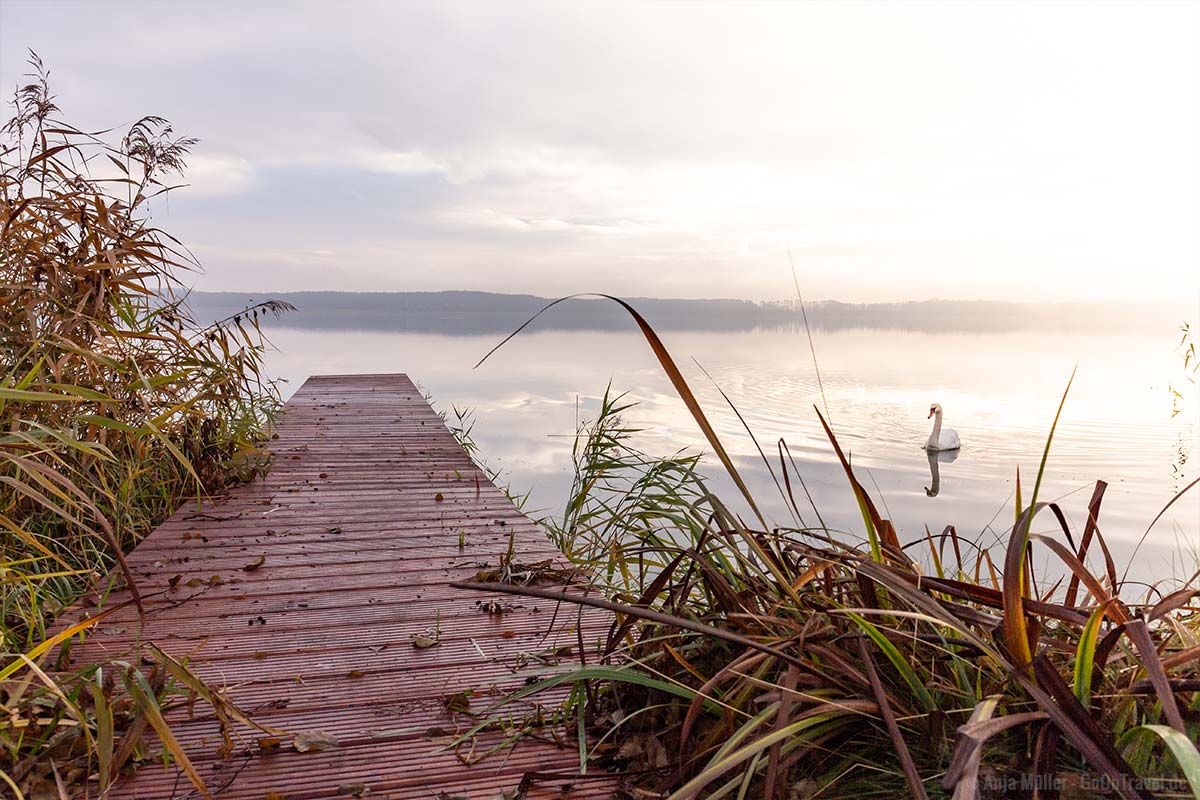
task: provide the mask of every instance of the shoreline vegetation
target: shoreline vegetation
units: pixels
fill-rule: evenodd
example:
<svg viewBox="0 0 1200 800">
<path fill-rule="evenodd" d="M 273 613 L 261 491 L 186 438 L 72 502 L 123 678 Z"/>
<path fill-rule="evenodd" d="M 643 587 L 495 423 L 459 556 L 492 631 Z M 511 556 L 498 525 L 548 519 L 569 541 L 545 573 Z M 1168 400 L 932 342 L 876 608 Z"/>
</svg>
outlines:
<svg viewBox="0 0 1200 800">
<path fill-rule="evenodd" d="M 163 714 L 198 687 L 186 669 L 147 650 L 139 660 L 83 665 L 70 663 L 71 642 L 107 615 L 108 609 L 66 629 L 55 623 L 55 616 L 90 587 L 105 592 L 126 585 L 140 608 L 140 598 L 121 556 L 183 503 L 218 493 L 226 486 L 252 480 L 268 465 L 257 444 L 267 437 L 280 404 L 275 385 L 263 375 L 260 321 L 291 309 L 285 302 L 264 301 L 211 324 L 198 324 L 184 300 L 180 275 L 198 266 L 182 244 L 152 224 L 150 206 L 181 174 L 194 139 L 177 136 L 161 117 L 144 117 L 121 134 L 83 132 L 61 121 L 41 62 L 33 55 L 30 82 L 16 93 L 13 117 L 0 132 L 0 346 L 4 361 L 0 378 L 0 651 L 0 796 L 60 797 L 59 785 L 96 796 L 103 793 L 122 769 L 150 758 L 188 762 L 168 734 Z"/>
<path fill-rule="evenodd" d="M 611 297 L 634 321 L 736 487 L 745 519 L 707 489 L 695 454 L 649 455 L 635 448 L 622 415 L 633 403 L 606 392 L 598 417 L 576 435 L 574 484 L 561 519 L 542 521 L 552 539 L 588 580 L 585 593 L 551 586 L 460 583 L 459 588 L 530 596 L 607 609 L 616 615 L 609 636 L 585 665 L 551 671 L 505 700 L 496 710 L 569 686 L 572 691 L 556 717 L 577 733 L 582 769 L 602 767 L 622 775 L 625 797 L 713 798 L 926 797 L 1200 798 L 1200 594 L 1195 573 L 1145 587 L 1128 585 L 1104 543 L 1102 505 L 1107 483 L 1096 481 L 1083 530 L 1073 530 L 1058 505 L 1039 500 L 1039 491 L 1070 382 L 1054 416 L 1036 477 L 1022 492 L 1020 472 L 1003 564 L 950 526 L 904 547 L 856 475 L 820 408 L 814 407 L 847 478 L 847 500 L 858 505 L 863 525 L 859 536 L 827 529 L 785 441 L 756 445 L 794 519 L 786 528 L 769 525 L 673 359 L 653 329 L 631 304 Z M 1061 564 L 1062 575 L 1037 575 L 1034 548 Z"/>
<path fill-rule="evenodd" d="M 561 518 L 543 521 L 547 533 L 590 580 L 586 595 L 549 582 L 463 584 L 466 589 L 600 604 L 618 619 L 601 649 L 585 648 L 586 665 L 540 673 L 475 727 L 535 735 L 541 722 L 510 714 L 512 706 L 569 687 L 557 715 L 581 752 L 581 769 L 614 769 L 633 798 L 1002 797 L 1200 797 L 1200 606 L 1188 578 L 1131 600 L 1103 541 L 1103 482 L 1097 482 L 1083 530 L 1071 530 L 1057 507 L 1039 500 L 1041 474 L 1052 453 L 1053 423 L 1041 466 L 1014 502 L 1009 546 L 1002 564 L 948 527 L 905 549 L 856 477 L 831 428 L 826 429 L 863 524 L 856 539 L 828 530 L 804 487 L 804 471 L 782 441 L 759 444 L 794 519 L 785 527 L 769 526 L 650 321 L 622 301 L 589 300 L 635 322 L 735 484 L 743 517 L 707 489 L 693 454 L 653 455 L 636 450 L 622 416 L 629 402 L 613 394 L 576 440 L 574 486 Z M 261 474 L 269 466 L 260 447 L 279 408 L 279 395 L 262 370 L 261 324 L 292 308 L 287 298 L 232 307 L 209 324 L 187 304 L 179 276 L 197 265 L 184 246 L 151 224 L 150 204 L 183 169 L 194 140 L 178 136 L 158 117 L 142 118 L 123 136 L 82 132 L 61 122 L 36 55 L 32 81 L 18 93 L 0 152 L 0 206 L 4 372 L 0 387 L 0 501 L 3 652 L 0 658 L 0 791 L 20 797 L 103 796 L 119 773 L 145 762 L 174 762 L 202 795 L 204 783 L 170 733 L 166 713 L 199 698 L 213 705 L 218 718 L 253 724 L 180 664 L 152 646 L 136 662 L 72 665 L 71 643 L 104 617 L 102 612 L 66 629 L 54 616 L 103 575 L 132 589 L 121 556 L 175 508 Z M 1032 548 L 1050 553 L 1064 565 L 1062 579 L 1033 572 Z M 469 423 L 459 414 L 458 434 L 469 441 Z"/>
</svg>

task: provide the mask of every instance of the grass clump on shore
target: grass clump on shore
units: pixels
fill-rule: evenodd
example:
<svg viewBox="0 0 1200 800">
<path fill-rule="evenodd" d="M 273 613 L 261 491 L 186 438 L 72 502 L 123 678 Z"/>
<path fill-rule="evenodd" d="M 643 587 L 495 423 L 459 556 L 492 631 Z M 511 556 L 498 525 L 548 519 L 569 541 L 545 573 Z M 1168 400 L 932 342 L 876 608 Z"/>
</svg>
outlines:
<svg viewBox="0 0 1200 800">
<path fill-rule="evenodd" d="M 507 702 L 572 685 L 570 708 L 581 734 L 581 766 L 616 771 L 628 798 L 786 798 L 879 797 L 1200 798 L 1200 609 L 1194 576 L 1173 586 L 1152 587 L 1138 603 L 1131 600 L 1102 536 L 1103 481 L 1096 482 L 1083 531 L 1072 530 L 1058 505 L 1037 499 L 1051 441 L 1032 487 L 1018 488 L 1009 538 L 1002 560 L 957 535 L 953 527 L 904 547 L 855 474 L 830 427 L 821 420 L 848 480 L 847 500 L 861 511 L 860 539 L 826 529 L 803 487 L 803 471 L 780 441 L 772 471 L 794 523 L 770 527 L 662 341 L 635 311 L 625 303 L 750 511 L 744 520 L 708 490 L 689 454 L 652 458 L 633 446 L 620 399 L 606 396 L 598 419 L 576 440 L 576 480 L 564 514 L 547 525 L 564 552 L 591 577 L 585 590 L 460 583 L 467 588 L 525 594 L 608 609 L 616 618 L 598 653 L 588 650 L 587 665 L 550 670 Z M 1063 569 L 1047 583 L 1033 573 L 1033 549 L 1050 553 Z M 1104 566 L 1095 574 L 1085 566 L 1091 557 Z"/>
<path fill-rule="evenodd" d="M 274 386 L 263 378 L 259 316 L 287 311 L 286 304 L 266 303 L 211 325 L 201 325 L 190 316 L 180 276 L 198 265 L 181 243 L 152 224 L 151 201 L 172 189 L 196 140 L 177 136 L 165 120 L 151 116 L 136 121 L 123 136 L 85 132 L 62 121 L 41 62 L 33 55 L 31 82 L 16 92 L 13 117 L 0 131 L 0 594 L 0 781 L 19 796 L 62 783 L 71 787 L 95 778 L 102 792 L 123 765 L 147 757 L 144 734 L 149 727 L 162 736 L 159 703 L 171 686 L 165 663 L 70 666 L 61 646 L 99 619 L 98 615 L 69 629 L 55 626 L 55 615 L 112 569 L 114 577 L 101 591 L 124 585 L 141 605 L 121 555 L 188 499 L 204 496 L 255 475 L 266 463 L 254 444 L 266 436 L 279 404 Z"/>
</svg>

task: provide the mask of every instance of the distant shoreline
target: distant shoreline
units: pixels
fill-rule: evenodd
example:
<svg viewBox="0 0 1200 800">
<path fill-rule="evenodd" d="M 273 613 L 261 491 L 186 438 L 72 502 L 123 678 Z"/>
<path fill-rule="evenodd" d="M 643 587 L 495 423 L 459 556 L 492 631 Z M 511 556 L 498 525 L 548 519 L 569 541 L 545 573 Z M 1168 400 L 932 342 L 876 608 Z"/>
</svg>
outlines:
<svg viewBox="0 0 1200 800">
<path fill-rule="evenodd" d="M 299 311 L 265 322 L 267 326 L 328 330 L 366 330 L 471 335 L 509 333 L 552 300 L 532 295 L 461 291 L 437 292 L 192 292 L 187 299 L 198 320 L 224 318 L 255 302 L 276 298 L 293 304 Z M 1187 319 L 1185 311 L 1160 304 L 1082 303 L 1025 303 L 986 301 L 930 300 L 917 302 L 859 304 L 825 300 L 805 304 L 810 325 L 821 330 L 855 329 L 908 330 L 935 332 L 996 332 L 1030 330 L 1061 332 L 1172 332 Z M 660 330 L 746 331 L 761 328 L 784 328 L 804 325 L 797 303 L 718 299 L 625 298 Z M 537 320 L 536 330 L 630 330 L 631 321 L 622 309 L 607 300 L 589 298 L 566 301 Z"/>
</svg>

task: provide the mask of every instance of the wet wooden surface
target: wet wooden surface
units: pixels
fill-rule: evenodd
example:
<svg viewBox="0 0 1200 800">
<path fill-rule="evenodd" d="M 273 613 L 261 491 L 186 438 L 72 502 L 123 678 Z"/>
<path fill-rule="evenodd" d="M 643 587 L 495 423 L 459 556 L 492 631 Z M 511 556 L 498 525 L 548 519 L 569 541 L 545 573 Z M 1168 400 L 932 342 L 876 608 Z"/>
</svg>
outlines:
<svg viewBox="0 0 1200 800">
<path fill-rule="evenodd" d="M 80 659 L 133 657 L 140 639 L 183 660 L 262 724 L 288 732 L 279 746 L 264 753 L 257 740 L 268 735 L 241 726 L 232 752 L 222 752 L 220 730 L 210 708 L 200 702 L 170 713 L 175 734 L 216 797 L 262 800 L 351 797 L 435 800 L 502 797 L 526 780 L 529 798 L 608 797 L 613 786 L 605 781 L 578 778 L 578 751 L 549 742 L 527 737 L 482 759 L 485 750 L 504 743 L 504 734 L 489 731 L 453 750 L 445 745 L 477 723 L 481 713 L 549 662 L 578 662 L 580 642 L 591 658 L 608 622 L 594 615 L 581 622 L 574 607 L 452 589 L 447 584 L 495 568 L 511 546 L 516 560 L 526 564 L 559 557 L 550 542 L 474 465 L 411 381 L 404 375 L 314 376 L 290 400 L 271 447 L 275 460 L 266 478 L 235 489 L 217 503 L 184 506 L 131 553 L 128 559 L 148 600 L 144 626 L 128 608 L 101 621 L 75 655 Z M 111 797 L 145 800 L 199 796 L 175 767 L 150 763 L 119 783 Z M 339 744 L 323 751 L 296 752 L 290 734 L 329 733 Z M 438 646 L 415 648 L 414 637 L 440 635 Z M 509 610 L 489 614 L 491 599 Z M 530 783 L 530 773 L 557 773 Z M 466 701 L 470 712 L 452 709 Z"/>
</svg>

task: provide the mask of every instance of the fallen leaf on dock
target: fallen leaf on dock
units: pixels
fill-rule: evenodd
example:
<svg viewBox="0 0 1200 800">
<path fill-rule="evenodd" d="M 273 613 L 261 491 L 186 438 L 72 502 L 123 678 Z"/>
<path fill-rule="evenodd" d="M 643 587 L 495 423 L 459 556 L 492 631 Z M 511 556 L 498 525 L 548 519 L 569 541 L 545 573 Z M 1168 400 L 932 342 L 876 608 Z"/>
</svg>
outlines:
<svg viewBox="0 0 1200 800">
<path fill-rule="evenodd" d="M 267 753 L 276 750 L 281 746 L 282 742 L 278 737 L 262 737 L 257 740 L 257 742 L 260 752 Z"/>
<path fill-rule="evenodd" d="M 413 647 L 420 649 L 430 648 L 439 645 L 441 640 L 424 634 L 415 634 L 411 637 Z"/>
<path fill-rule="evenodd" d="M 336 747 L 340 744 L 333 734 L 322 731 L 313 731 L 298 734 L 293 738 L 292 747 L 298 752 L 320 751 Z"/>
<path fill-rule="evenodd" d="M 455 712 L 468 712 L 470 709 L 470 699 L 472 692 L 468 690 L 443 696 L 442 700 L 443 704 L 448 711 Z"/>
<path fill-rule="evenodd" d="M 505 603 L 495 599 L 484 601 L 477 601 L 477 605 L 480 611 L 492 615 L 500 615 L 514 610 L 520 607 Z"/>
</svg>

